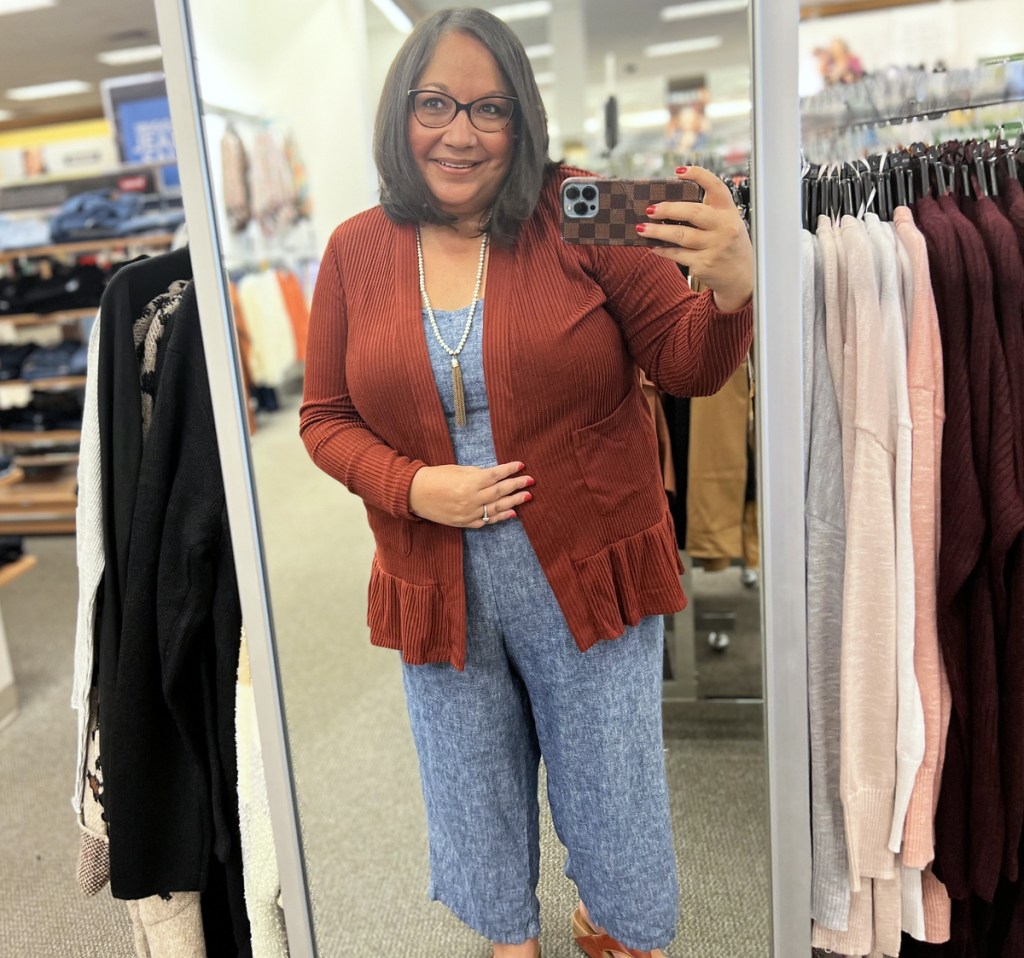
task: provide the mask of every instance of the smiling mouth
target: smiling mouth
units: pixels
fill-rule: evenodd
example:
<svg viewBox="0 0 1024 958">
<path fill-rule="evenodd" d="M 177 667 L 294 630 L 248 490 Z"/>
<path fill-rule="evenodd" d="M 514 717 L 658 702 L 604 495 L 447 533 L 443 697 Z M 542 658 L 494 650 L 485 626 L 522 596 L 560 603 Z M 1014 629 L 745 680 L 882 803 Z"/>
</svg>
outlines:
<svg viewBox="0 0 1024 958">
<path fill-rule="evenodd" d="M 438 159 L 433 161 L 444 169 L 459 170 L 468 170 L 473 168 L 480 164 L 474 162 L 447 161 Z"/>
</svg>

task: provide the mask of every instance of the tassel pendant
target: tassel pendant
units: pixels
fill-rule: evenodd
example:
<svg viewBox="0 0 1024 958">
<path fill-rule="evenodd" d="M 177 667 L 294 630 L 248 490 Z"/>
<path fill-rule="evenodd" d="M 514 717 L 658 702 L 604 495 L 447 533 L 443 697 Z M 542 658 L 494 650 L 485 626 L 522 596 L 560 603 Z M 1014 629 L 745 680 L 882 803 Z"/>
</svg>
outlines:
<svg viewBox="0 0 1024 958">
<path fill-rule="evenodd" d="M 452 374 L 455 414 L 455 424 L 460 427 L 465 426 L 467 422 L 464 387 L 460 364 L 459 364 L 457 356 L 452 356 Z"/>
</svg>

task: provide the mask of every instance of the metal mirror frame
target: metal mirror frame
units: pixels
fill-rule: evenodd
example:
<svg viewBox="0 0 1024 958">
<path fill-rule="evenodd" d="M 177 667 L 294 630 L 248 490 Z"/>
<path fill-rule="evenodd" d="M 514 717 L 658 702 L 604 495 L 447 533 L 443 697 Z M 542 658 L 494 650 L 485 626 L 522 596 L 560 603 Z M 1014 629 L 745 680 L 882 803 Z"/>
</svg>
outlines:
<svg viewBox="0 0 1024 958">
<path fill-rule="evenodd" d="M 761 530 L 765 721 L 770 837 L 772 954 L 778 958 L 810 954 L 810 833 L 809 770 L 804 572 L 802 350 L 800 278 L 799 107 L 797 79 L 799 0 L 750 0 L 750 31 L 753 100 L 752 221 L 757 268 L 755 285 L 758 447 Z M 291 958 L 315 958 L 317 953 L 277 657 L 237 346 L 216 220 L 188 0 L 154 0 L 175 140 L 243 614 L 249 645 L 253 685 Z"/>
</svg>

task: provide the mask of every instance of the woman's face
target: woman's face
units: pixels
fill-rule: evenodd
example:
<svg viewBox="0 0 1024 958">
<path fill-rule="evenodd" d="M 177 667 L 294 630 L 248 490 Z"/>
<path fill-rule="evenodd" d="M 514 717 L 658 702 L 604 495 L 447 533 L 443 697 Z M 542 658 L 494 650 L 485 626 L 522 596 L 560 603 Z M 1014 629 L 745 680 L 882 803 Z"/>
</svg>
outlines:
<svg viewBox="0 0 1024 958">
<path fill-rule="evenodd" d="M 428 188 L 443 211 L 463 219 L 479 218 L 490 207 L 510 168 L 513 152 L 514 122 L 501 131 L 489 133 L 479 131 L 470 122 L 466 111 L 461 110 L 446 127 L 425 128 L 410 111 L 408 121 L 409 141 L 414 160 Z M 493 56 L 481 42 L 463 33 L 451 33 L 440 39 L 432 57 L 416 83 L 417 89 L 437 89 L 464 103 L 489 95 L 512 95 Z"/>
</svg>

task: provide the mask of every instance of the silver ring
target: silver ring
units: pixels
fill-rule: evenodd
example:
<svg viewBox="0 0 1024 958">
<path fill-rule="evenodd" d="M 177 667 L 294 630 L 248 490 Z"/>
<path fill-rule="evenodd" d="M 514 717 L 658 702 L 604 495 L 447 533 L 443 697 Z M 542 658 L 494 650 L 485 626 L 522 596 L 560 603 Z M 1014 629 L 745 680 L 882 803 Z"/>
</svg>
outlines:
<svg viewBox="0 0 1024 958">
<path fill-rule="evenodd" d="M 488 512 L 488 508 L 486 504 L 483 507 L 483 511 L 482 522 L 485 524 L 489 523 L 490 519 Z"/>
</svg>

